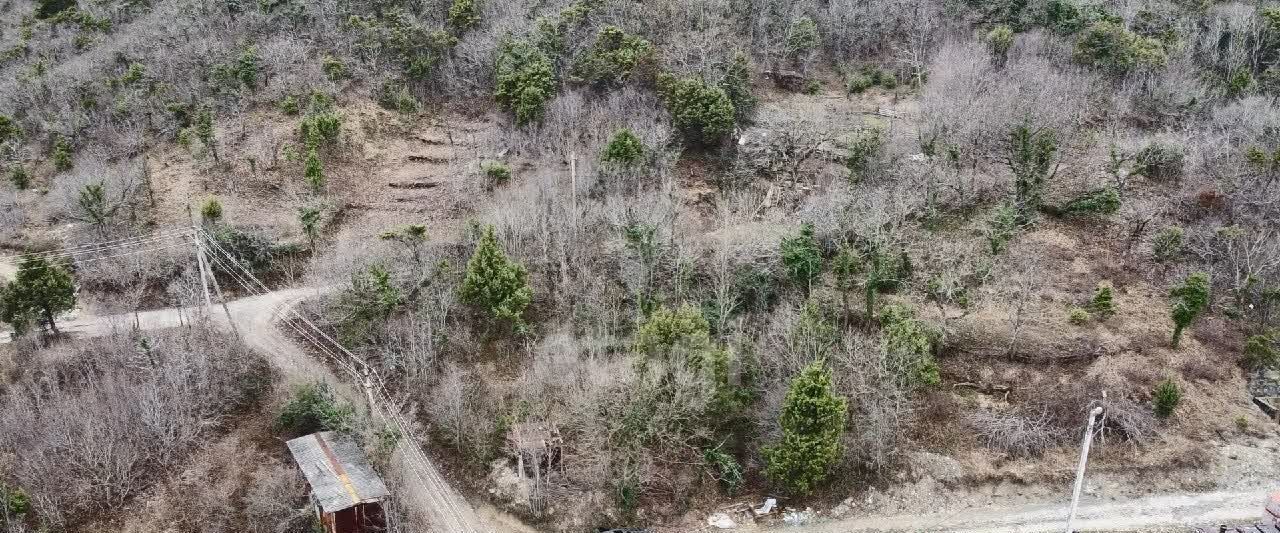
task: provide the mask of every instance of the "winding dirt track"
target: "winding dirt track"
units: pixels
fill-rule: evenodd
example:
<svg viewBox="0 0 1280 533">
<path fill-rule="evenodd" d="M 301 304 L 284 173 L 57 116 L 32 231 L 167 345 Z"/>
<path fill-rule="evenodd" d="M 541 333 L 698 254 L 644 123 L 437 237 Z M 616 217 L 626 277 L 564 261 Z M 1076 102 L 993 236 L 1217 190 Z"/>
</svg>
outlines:
<svg viewBox="0 0 1280 533">
<path fill-rule="evenodd" d="M 1157 495 L 1121 501 L 1083 500 L 1077 522 L 1078 531 L 1190 531 L 1189 527 L 1225 523 L 1248 523 L 1262 518 L 1262 503 L 1269 493 L 1280 488 L 1280 481 L 1253 490 Z M 322 380 L 355 405 L 365 405 L 365 398 L 359 386 L 344 380 L 280 329 L 286 326 L 278 318 L 304 298 L 320 294 L 324 289 L 301 288 L 281 290 L 229 302 L 228 306 L 239 334 L 249 346 L 269 356 L 289 385 Z M 775 528 L 781 531 L 799 533 L 828 533 L 926 531 L 979 533 L 1062 531 L 1066 514 L 1061 502 L 961 510 L 949 513 L 854 517 Z M 446 482 L 428 458 L 403 441 L 393 455 L 391 476 L 397 483 L 397 498 L 436 533 L 529 532 L 533 529 L 491 516 L 484 520 L 468 502 Z M 201 309 L 175 308 L 121 315 L 72 317 L 59 325 L 61 330 L 73 337 L 97 337 L 128 332 L 132 327 L 149 330 L 178 327 L 203 317 Z M 220 327 L 228 327 L 225 316 L 216 305 L 209 318 Z M 771 529 L 744 523 L 738 531 L 765 531 Z M 705 527 L 684 530 L 708 532 L 721 530 Z M 2 336 L 0 344 L 9 342 L 8 334 Z"/>
<path fill-rule="evenodd" d="M 312 356 L 281 329 L 288 326 L 279 319 L 304 298 L 320 294 L 324 289 L 299 288 L 275 291 L 229 302 L 228 307 L 238 333 L 248 346 L 266 355 L 281 374 L 286 387 L 323 380 L 339 395 L 354 405 L 366 405 L 366 398 L 360 387 L 338 377 L 329 366 Z M 464 533 L 499 532 L 498 528 L 482 526 L 477 513 L 459 493 L 450 486 L 429 459 L 404 438 L 392 455 L 390 476 L 396 484 L 398 500 L 421 521 L 431 525 L 431 530 L 440 533 Z M 179 327 L 204 318 L 203 309 L 171 308 L 118 315 L 99 316 L 79 315 L 65 320 L 58 325 L 61 331 L 73 337 L 88 338 L 127 333 L 132 328 L 151 330 Z M 226 316 L 216 304 L 208 318 L 220 328 L 229 329 Z M 12 341 L 8 335 L 3 335 L 0 344 Z"/>
</svg>

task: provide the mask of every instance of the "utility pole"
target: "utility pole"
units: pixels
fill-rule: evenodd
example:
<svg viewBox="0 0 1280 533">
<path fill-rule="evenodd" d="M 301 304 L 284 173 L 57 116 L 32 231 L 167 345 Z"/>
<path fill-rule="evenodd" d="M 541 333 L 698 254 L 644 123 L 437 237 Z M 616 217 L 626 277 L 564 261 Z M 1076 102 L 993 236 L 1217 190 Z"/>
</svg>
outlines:
<svg viewBox="0 0 1280 533">
<path fill-rule="evenodd" d="M 1104 412 L 1102 406 L 1097 406 L 1089 414 L 1086 432 L 1085 433 L 1074 488 L 1066 526 L 1066 533 L 1074 533 L 1073 524 L 1075 518 L 1080 496 L 1083 486 L 1084 476 L 1094 431 L 1095 419 Z"/>
<path fill-rule="evenodd" d="M 206 270 L 206 260 L 203 247 L 200 241 L 200 231 L 190 204 L 188 202 L 187 209 L 192 222 L 193 237 L 196 248 L 196 255 L 203 294 L 206 304 L 206 313 L 212 308 L 212 300 L 207 281 L 205 276 Z"/>
</svg>

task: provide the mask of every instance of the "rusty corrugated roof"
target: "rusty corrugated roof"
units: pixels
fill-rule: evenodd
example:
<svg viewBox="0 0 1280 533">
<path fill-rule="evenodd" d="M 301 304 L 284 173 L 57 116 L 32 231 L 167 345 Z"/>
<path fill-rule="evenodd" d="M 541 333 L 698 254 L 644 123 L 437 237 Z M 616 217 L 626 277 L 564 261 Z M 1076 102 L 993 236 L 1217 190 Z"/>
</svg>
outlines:
<svg viewBox="0 0 1280 533">
<path fill-rule="evenodd" d="M 350 437 L 334 432 L 321 432 L 287 441 L 288 447 L 311 487 L 312 492 L 324 513 L 332 513 L 361 504 L 380 500 L 390 494 L 385 485 L 368 463 L 362 451 Z"/>
</svg>

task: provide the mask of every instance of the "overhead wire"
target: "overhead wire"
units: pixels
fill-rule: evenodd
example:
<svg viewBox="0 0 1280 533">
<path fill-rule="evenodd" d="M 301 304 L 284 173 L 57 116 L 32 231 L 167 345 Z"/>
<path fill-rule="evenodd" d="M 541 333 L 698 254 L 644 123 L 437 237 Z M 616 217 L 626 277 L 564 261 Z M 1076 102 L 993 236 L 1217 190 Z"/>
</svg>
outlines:
<svg viewBox="0 0 1280 533">
<path fill-rule="evenodd" d="M 408 456 L 420 481 L 440 487 L 449 486 L 418 445 L 419 438 L 400 412 L 397 402 L 392 400 L 380 374 L 363 359 L 348 350 L 311 321 L 292 308 L 286 313 L 299 320 L 312 330 L 309 334 L 289 318 L 283 322 L 359 381 L 368 394 L 372 407 L 382 413 L 408 441 Z M 247 290 L 256 295 L 264 294 L 270 291 L 265 284 L 239 262 L 207 233 L 200 228 L 197 237 L 203 247 L 206 240 L 209 244 L 206 249 L 216 250 L 219 264 L 226 270 L 239 270 L 232 276 Z M 450 531 L 463 531 L 474 532 L 475 528 L 464 520 L 457 503 L 449 494 L 438 494 L 428 490 L 426 496 L 451 512 L 445 518 L 454 524 Z M 364 369 L 363 374 L 345 363 L 331 350 L 331 346 L 346 355 L 348 360 Z M 245 277 L 257 285 L 257 289 L 250 287 Z M 328 342 L 319 342 L 316 335 Z M 384 406 L 376 405 L 383 402 Z"/>
</svg>

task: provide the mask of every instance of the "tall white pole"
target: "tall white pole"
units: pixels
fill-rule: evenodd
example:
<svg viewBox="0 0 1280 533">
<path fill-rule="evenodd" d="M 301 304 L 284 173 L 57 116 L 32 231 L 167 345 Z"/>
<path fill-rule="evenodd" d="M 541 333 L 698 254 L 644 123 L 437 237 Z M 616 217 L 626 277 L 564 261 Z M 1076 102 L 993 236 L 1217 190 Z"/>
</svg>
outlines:
<svg viewBox="0 0 1280 533">
<path fill-rule="evenodd" d="M 1093 431 L 1096 419 L 1104 409 L 1100 406 L 1095 408 L 1090 412 L 1084 438 L 1073 493 L 1066 526 L 1066 533 L 1073 533 L 1073 523 L 1075 518 L 1080 496 L 1083 486 L 1083 482 L 1090 448 L 1093 436 Z"/>
</svg>

